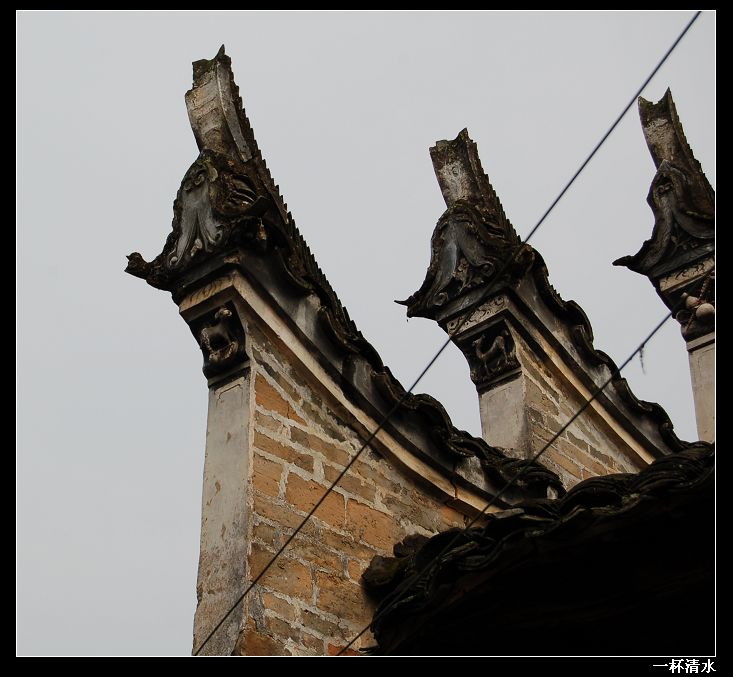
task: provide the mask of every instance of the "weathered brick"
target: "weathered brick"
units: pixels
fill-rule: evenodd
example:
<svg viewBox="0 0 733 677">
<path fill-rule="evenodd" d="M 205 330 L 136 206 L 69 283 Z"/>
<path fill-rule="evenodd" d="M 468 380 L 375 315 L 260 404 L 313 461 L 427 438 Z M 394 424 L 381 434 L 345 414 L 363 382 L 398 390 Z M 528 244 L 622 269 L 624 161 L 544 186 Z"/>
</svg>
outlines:
<svg viewBox="0 0 733 677">
<path fill-rule="evenodd" d="M 287 435 L 288 431 L 288 426 L 280 421 L 257 410 L 255 412 L 255 425 L 266 430 L 274 433 L 278 435 Z"/>
<path fill-rule="evenodd" d="M 304 517 L 294 512 L 290 506 L 284 506 L 277 503 L 271 498 L 256 492 L 255 491 L 253 507 L 255 514 L 267 519 L 271 520 L 281 526 L 292 529 L 298 526 Z M 318 528 L 315 522 L 309 520 L 304 526 L 300 533 L 313 535 L 318 533 Z M 289 532 L 284 535 L 289 535 Z"/>
<path fill-rule="evenodd" d="M 273 521 L 280 524 L 285 527 L 295 528 L 302 520 L 301 516 L 296 514 L 291 510 L 278 504 L 269 497 L 254 492 L 253 510 L 256 515 Z"/>
<path fill-rule="evenodd" d="M 279 546 L 279 540 L 276 529 L 272 526 L 261 522 L 262 523 L 255 524 L 253 528 L 253 538 L 267 545 L 275 546 Z"/>
<path fill-rule="evenodd" d="M 440 515 L 444 525 L 449 527 L 456 526 L 463 527 L 466 521 L 465 519 L 465 515 L 457 510 L 443 503 L 440 508 Z"/>
<path fill-rule="evenodd" d="M 304 425 L 307 423 L 296 412 L 290 403 L 260 374 L 258 374 L 255 381 L 255 394 L 256 403 L 265 409 L 275 412 L 288 419 Z"/>
<path fill-rule="evenodd" d="M 291 623 L 273 616 L 266 615 L 265 620 L 265 625 L 268 632 L 284 640 L 291 639 L 296 642 L 300 642 L 302 636 L 302 632 Z"/>
<path fill-rule="evenodd" d="M 537 425 L 532 428 L 532 434 L 535 439 L 532 440 L 535 452 L 539 451 L 543 447 L 554 439 L 554 434 L 545 428 Z"/>
<path fill-rule="evenodd" d="M 348 472 L 339 482 L 337 486 L 353 494 L 361 497 L 370 502 L 374 501 L 376 493 L 374 486 L 370 486 L 356 478 Z M 324 465 L 324 475 L 326 480 L 331 483 L 337 478 L 341 470 L 328 465 Z"/>
<path fill-rule="evenodd" d="M 299 535 L 293 541 L 288 548 L 291 557 L 299 559 L 306 560 L 317 567 L 330 569 L 337 572 L 341 572 L 343 568 L 340 555 L 327 548 L 319 538 L 315 538 Z"/>
<path fill-rule="evenodd" d="M 544 415 L 540 412 L 535 410 L 530 407 L 527 410 L 527 415 L 530 422 L 533 426 L 533 428 L 537 426 L 544 426 Z"/>
<path fill-rule="evenodd" d="M 612 472 L 614 463 L 610 457 L 603 454 L 598 454 L 601 458 L 598 460 L 585 451 L 566 440 L 562 439 L 558 441 L 558 447 L 562 453 L 568 456 L 579 464 L 584 466 L 593 472 L 597 475 L 604 475 Z"/>
<path fill-rule="evenodd" d="M 298 616 L 298 609 L 291 604 L 288 600 L 277 596 L 270 592 L 264 591 L 261 595 L 262 604 L 264 608 L 273 612 L 284 619 L 291 621 L 295 621 Z"/>
<path fill-rule="evenodd" d="M 598 437 L 602 437 L 595 428 L 588 425 L 588 419 L 579 419 L 574 422 L 573 427 L 575 428 L 587 439 L 590 446 L 598 448 L 607 445 L 601 443 Z"/>
<path fill-rule="evenodd" d="M 359 582 L 363 573 L 368 565 L 367 563 L 357 560 L 350 559 L 348 562 L 348 566 L 347 568 L 349 576 L 353 581 Z"/>
<path fill-rule="evenodd" d="M 393 481 L 361 460 L 358 460 L 349 471 L 384 491 L 388 491 L 397 494 L 401 492 L 403 487 L 398 483 Z"/>
<path fill-rule="evenodd" d="M 250 618 L 247 623 L 245 630 L 241 633 L 234 651 L 235 655 L 254 656 L 275 656 L 292 655 L 281 643 L 265 633 L 258 631 L 255 627 L 254 621 Z"/>
<path fill-rule="evenodd" d="M 571 442 L 574 446 L 591 454 L 591 448 L 588 443 L 580 438 L 568 429 L 565 433 L 569 442 Z"/>
<path fill-rule="evenodd" d="M 545 455 L 542 458 L 542 464 L 547 468 L 553 472 L 559 475 L 563 487 L 567 489 L 570 486 L 576 482 L 574 481 L 568 484 L 568 479 L 570 477 L 565 470 L 556 463 L 550 458 Z"/>
<path fill-rule="evenodd" d="M 540 388 L 554 402 L 558 402 L 563 399 L 558 391 L 552 384 L 555 378 L 543 365 L 530 359 L 523 361 L 522 365 L 523 371 L 531 377 Z"/>
<path fill-rule="evenodd" d="M 560 413 L 558 408 L 545 391 L 540 386 L 530 379 L 525 379 L 526 396 L 529 402 L 530 401 L 539 409 L 548 413 L 556 416 Z"/>
<path fill-rule="evenodd" d="M 349 500 L 347 508 L 347 521 L 348 529 L 357 535 L 361 539 L 379 548 L 386 549 L 390 548 L 398 538 L 399 527 L 393 516 L 387 514 L 353 500 Z"/>
<path fill-rule="evenodd" d="M 282 474 L 283 468 L 282 464 L 266 459 L 255 452 L 253 460 L 253 481 L 256 489 L 266 494 L 274 497 L 279 494 L 279 485 Z"/>
<path fill-rule="evenodd" d="M 414 524 L 420 526 L 429 531 L 438 531 L 441 525 L 440 513 L 436 507 L 434 512 L 426 500 L 415 502 L 408 496 L 406 501 L 402 501 L 397 498 L 390 496 L 386 496 L 383 500 L 384 504 L 397 519 L 408 520 Z"/>
<path fill-rule="evenodd" d="M 306 448 L 322 454 L 325 458 L 342 467 L 346 465 L 350 459 L 349 453 L 311 433 L 308 433 L 298 428 L 293 427 L 290 431 L 290 436 L 292 440 Z"/>
<path fill-rule="evenodd" d="M 328 645 L 328 654 L 332 656 L 339 655 L 339 653 L 343 648 L 346 644 L 338 646 L 330 643 Z M 341 656 L 360 656 L 359 652 L 355 651 L 352 648 L 348 648 Z"/>
<path fill-rule="evenodd" d="M 351 536 L 346 536 L 325 529 L 319 537 L 323 543 L 331 547 L 345 556 L 358 559 L 365 561 L 371 561 L 371 558 L 378 553 L 375 549 L 360 543 Z"/>
<path fill-rule="evenodd" d="M 296 427 L 292 427 L 289 432 L 290 439 L 294 442 L 301 445 L 306 448 L 310 450 L 310 435 L 305 431 Z"/>
<path fill-rule="evenodd" d="M 543 456 L 552 460 L 564 469 L 575 478 L 580 479 L 581 477 L 581 467 L 552 448 L 548 448 L 545 452 Z"/>
<path fill-rule="evenodd" d="M 304 632 L 302 636 L 302 644 L 307 650 L 315 655 L 324 656 L 324 640 L 315 636 Z"/>
<path fill-rule="evenodd" d="M 328 637 L 341 637 L 344 633 L 342 629 L 335 623 L 308 609 L 304 609 L 301 613 L 300 620 L 303 626 L 321 635 Z"/>
<path fill-rule="evenodd" d="M 366 595 L 360 586 L 341 576 L 324 572 L 316 572 L 316 580 L 318 608 L 326 612 L 353 623 L 365 622 L 370 618 L 375 605 Z"/>
<path fill-rule="evenodd" d="M 305 480 L 297 475 L 290 473 L 287 478 L 286 495 L 286 500 L 296 508 L 305 512 L 309 512 L 321 497 L 325 494 L 327 487 L 314 481 Z M 341 494 L 330 492 L 313 515 L 319 519 L 334 526 L 341 527 L 344 522 L 344 514 L 345 500 Z"/>
<path fill-rule="evenodd" d="M 606 475 L 613 471 L 612 467 L 605 466 L 594 459 L 589 455 L 584 455 L 581 461 L 581 463 L 598 476 Z"/>
<path fill-rule="evenodd" d="M 553 435 L 560 433 L 569 417 L 563 417 L 559 418 L 547 412 L 545 416 L 545 426 Z"/>
<path fill-rule="evenodd" d="M 331 411 L 317 394 L 310 390 L 309 395 L 302 403 L 302 410 L 308 419 L 328 432 L 336 439 L 339 435 L 339 424 L 335 422 Z"/>
<path fill-rule="evenodd" d="M 287 375 L 268 363 L 267 361 L 261 360 L 259 365 L 285 392 L 296 404 L 300 404 L 302 400 L 301 394 L 297 390 L 292 382 Z"/>
<path fill-rule="evenodd" d="M 256 447 L 265 452 L 281 458 L 286 461 L 292 463 L 309 472 L 313 471 L 314 464 L 311 456 L 300 452 L 255 430 L 254 441 Z"/>
<path fill-rule="evenodd" d="M 283 594 L 298 597 L 305 600 L 311 599 L 313 589 L 310 569 L 301 563 L 280 556 L 268 570 L 260 580 L 262 586 Z M 258 576 L 275 553 L 257 544 L 253 544 L 250 559 L 250 567 L 252 579 Z"/>
<path fill-rule="evenodd" d="M 600 452 L 592 447 L 588 446 L 588 453 L 595 458 L 599 462 L 608 468 L 612 468 L 614 472 L 621 471 L 618 462 L 614 459 L 607 455 Z"/>
</svg>

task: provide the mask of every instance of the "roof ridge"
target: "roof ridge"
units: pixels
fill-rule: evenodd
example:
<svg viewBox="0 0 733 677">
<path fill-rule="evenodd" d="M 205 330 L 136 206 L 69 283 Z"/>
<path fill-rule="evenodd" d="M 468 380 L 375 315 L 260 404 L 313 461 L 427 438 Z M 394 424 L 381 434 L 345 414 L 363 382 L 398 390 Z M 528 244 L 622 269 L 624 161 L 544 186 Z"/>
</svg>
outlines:
<svg viewBox="0 0 733 677">
<path fill-rule="evenodd" d="M 360 354 L 370 366 L 375 387 L 391 408 L 400 401 L 404 408 L 430 423 L 426 433 L 439 449 L 453 458 L 477 457 L 488 476 L 500 481 L 509 475 L 516 461 L 483 440 L 455 427 L 443 406 L 430 395 L 408 393 L 383 362 L 379 354 L 359 330 L 335 292 L 296 225 L 259 149 L 231 68 L 231 60 L 222 47 L 213 59 L 193 62 L 194 85 L 186 95 L 189 118 L 201 153 L 187 173 L 175 199 L 173 224 L 162 253 L 147 263 L 138 252 L 128 256 L 127 272 L 144 279 L 151 285 L 177 294 L 191 277 L 189 272 L 233 247 L 249 248 L 264 254 L 274 254 L 292 283 L 304 292 L 313 292 L 320 301 L 318 318 L 335 345 L 348 354 Z M 212 206 L 220 217 L 213 225 L 210 240 L 200 237 L 199 225 L 185 225 L 182 202 L 203 181 L 222 186 L 213 191 Z M 548 486 L 564 493 L 559 476 L 536 462 L 519 486 L 545 492 Z M 231 185 L 245 184 L 256 199 L 234 204 L 226 201 L 231 197 Z"/>
</svg>

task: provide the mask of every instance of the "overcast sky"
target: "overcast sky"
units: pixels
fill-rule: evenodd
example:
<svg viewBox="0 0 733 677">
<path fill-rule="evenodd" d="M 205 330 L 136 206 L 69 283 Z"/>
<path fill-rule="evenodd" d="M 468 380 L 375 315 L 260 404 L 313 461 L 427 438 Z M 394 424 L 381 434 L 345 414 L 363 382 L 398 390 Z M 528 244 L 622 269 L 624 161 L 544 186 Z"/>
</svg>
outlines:
<svg viewBox="0 0 733 677">
<path fill-rule="evenodd" d="M 419 288 L 429 262 L 429 238 L 444 206 L 427 150 L 438 139 L 453 139 L 464 126 L 477 143 L 484 167 L 520 236 L 527 233 L 692 16 L 692 10 L 676 13 L 20 13 L 18 23 L 18 520 L 18 652 L 22 654 L 190 654 L 194 608 L 207 395 L 199 350 L 169 296 L 124 273 L 126 254 L 139 250 L 148 261 L 160 252 L 170 228 L 173 200 L 183 174 L 198 154 L 182 98 L 191 85 L 191 61 L 214 56 L 224 42 L 261 150 L 308 244 L 357 324 L 404 385 L 409 385 L 445 337 L 434 322 L 405 319 L 405 308 L 394 304 Z M 653 216 L 645 201 L 654 170 L 634 108 L 531 242 L 547 260 L 551 281 L 564 298 L 579 301 L 594 324 L 595 344 L 620 363 L 666 312 L 647 279 L 610 263 L 619 256 L 635 253 L 652 230 Z M 715 14 L 704 12 L 643 94 L 656 102 L 671 87 L 689 142 L 715 187 Z M 664 405 L 682 439 L 696 439 L 686 352 L 676 323 L 670 322 L 645 351 L 643 372 L 637 359 L 625 374 L 638 397 Z M 439 398 L 458 426 L 480 435 L 477 399 L 463 356 L 452 345 L 417 389 Z"/>
</svg>

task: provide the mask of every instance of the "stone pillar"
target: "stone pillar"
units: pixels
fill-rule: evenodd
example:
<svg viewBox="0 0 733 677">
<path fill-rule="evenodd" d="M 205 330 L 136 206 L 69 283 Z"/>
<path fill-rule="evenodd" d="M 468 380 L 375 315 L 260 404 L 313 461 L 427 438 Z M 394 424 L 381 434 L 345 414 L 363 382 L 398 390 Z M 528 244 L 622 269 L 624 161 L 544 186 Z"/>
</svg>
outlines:
<svg viewBox="0 0 733 677">
<path fill-rule="evenodd" d="M 527 386 L 522 364 L 518 352 L 518 337 L 508 312 L 510 303 L 506 295 L 498 295 L 482 305 L 478 312 L 472 314 L 468 319 L 461 317 L 448 322 L 447 331 L 452 332 L 452 339 L 465 355 L 470 367 L 470 374 L 478 393 L 483 439 L 492 446 L 504 449 L 510 456 L 527 457 L 531 448 L 527 403 Z"/>
<path fill-rule="evenodd" d="M 508 450 L 528 449 L 529 427 L 526 410 L 524 404 L 526 395 L 524 379 L 516 378 L 500 384 L 479 394 L 479 403 L 482 432 L 482 436 L 490 445 Z"/>
<path fill-rule="evenodd" d="M 243 326 L 235 301 L 223 301 L 221 293 L 208 299 L 205 288 L 184 298 L 180 305 L 181 314 L 189 325 L 202 350 L 204 358 L 203 370 L 209 385 L 208 411 L 202 501 L 200 553 L 197 583 L 197 606 L 194 622 L 193 651 L 198 648 L 243 592 L 248 580 L 246 569 L 249 542 L 250 460 L 251 379 Z M 244 603 L 233 612 L 204 648 L 201 655 L 230 655 L 235 647 L 245 611 Z"/>
<path fill-rule="evenodd" d="M 701 440 L 714 443 L 715 437 L 715 332 L 688 341 L 687 344 L 698 434 Z"/>
<path fill-rule="evenodd" d="M 249 463 L 248 417 L 250 384 L 248 376 L 242 376 L 223 385 L 210 388 L 209 398 L 202 501 L 200 555 L 197 582 L 197 607 L 195 615 L 193 648 L 195 651 L 244 590 L 247 548 L 246 491 L 248 487 Z M 203 655 L 228 655 L 232 653 L 238 637 L 243 613 L 240 609 L 233 613 L 203 650 Z"/>
</svg>

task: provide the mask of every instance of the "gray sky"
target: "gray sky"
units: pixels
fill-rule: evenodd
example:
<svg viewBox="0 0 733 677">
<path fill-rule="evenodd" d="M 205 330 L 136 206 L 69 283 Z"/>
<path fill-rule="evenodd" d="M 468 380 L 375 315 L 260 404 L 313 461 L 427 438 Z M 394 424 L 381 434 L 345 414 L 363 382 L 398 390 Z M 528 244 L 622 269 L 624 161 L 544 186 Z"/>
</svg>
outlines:
<svg viewBox="0 0 733 677">
<path fill-rule="evenodd" d="M 158 254 L 170 229 L 173 200 L 183 174 L 198 154 L 182 98 L 191 84 L 191 61 L 212 56 L 225 43 L 259 146 L 306 240 L 354 320 L 404 385 L 409 385 L 445 337 L 431 320 L 405 320 L 404 307 L 393 304 L 419 288 L 429 261 L 429 238 L 444 206 L 427 150 L 437 139 L 453 138 L 466 126 L 479 148 L 484 167 L 520 236 L 527 233 L 693 14 L 684 13 L 20 13 L 18 24 L 18 578 L 18 652 L 22 654 L 189 654 L 194 610 L 207 394 L 199 350 L 169 296 L 123 273 L 126 254 L 139 250 L 147 260 Z M 651 232 L 653 218 L 645 200 L 654 169 L 633 109 L 531 243 L 546 257 L 552 283 L 565 298 L 580 302 L 594 326 L 596 345 L 620 363 L 666 312 L 646 278 L 610 265 L 619 256 L 635 253 Z M 670 86 L 691 147 L 715 187 L 715 15 L 705 12 L 643 94 L 656 102 Z M 696 439 L 686 354 L 676 323 L 670 322 L 645 351 L 645 374 L 636 361 L 625 373 L 636 395 L 664 405 L 683 439 Z M 480 435 L 477 399 L 463 358 L 452 345 L 417 389 L 439 398 L 458 426 Z"/>
</svg>

